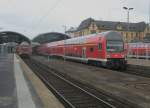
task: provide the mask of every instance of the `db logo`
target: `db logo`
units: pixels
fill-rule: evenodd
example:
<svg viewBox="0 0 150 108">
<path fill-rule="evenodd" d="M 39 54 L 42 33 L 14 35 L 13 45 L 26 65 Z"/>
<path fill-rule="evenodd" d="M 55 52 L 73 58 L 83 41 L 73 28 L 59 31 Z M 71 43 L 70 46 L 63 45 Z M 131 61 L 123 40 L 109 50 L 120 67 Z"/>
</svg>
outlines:
<svg viewBox="0 0 150 108">
<path fill-rule="evenodd" d="M 116 53 L 114 56 L 117 57 Z"/>
</svg>

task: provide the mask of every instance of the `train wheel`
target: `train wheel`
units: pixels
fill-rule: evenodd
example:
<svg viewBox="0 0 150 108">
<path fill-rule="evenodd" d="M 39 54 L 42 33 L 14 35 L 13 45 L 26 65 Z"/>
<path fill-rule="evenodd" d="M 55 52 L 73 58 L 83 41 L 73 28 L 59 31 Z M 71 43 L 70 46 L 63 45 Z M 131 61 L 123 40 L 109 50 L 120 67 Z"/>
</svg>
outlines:
<svg viewBox="0 0 150 108">
<path fill-rule="evenodd" d="M 120 70 L 126 70 L 127 69 L 127 65 L 125 64 L 124 64 L 120 66 Z"/>
</svg>

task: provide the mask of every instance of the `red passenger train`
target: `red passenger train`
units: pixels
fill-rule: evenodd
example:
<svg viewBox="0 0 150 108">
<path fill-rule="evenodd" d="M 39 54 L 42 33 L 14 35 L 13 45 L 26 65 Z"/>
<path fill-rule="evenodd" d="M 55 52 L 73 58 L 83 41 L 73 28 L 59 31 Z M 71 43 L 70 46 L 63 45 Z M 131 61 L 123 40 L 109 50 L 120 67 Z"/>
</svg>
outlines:
<svg viewBox="0 0 150 108">
<path fill-rule="evenodd" d="M 30 57 L 30 56 L 32 53 L 32 49 L 31 45 L 27 42 L 23 42 L 16 47 L 16 52 L 19 56 L 24 57 Z"/>
<path fill-rule="evenodd" d="M 80 62 L 91 63 L 95 64 L 99 66 L 104 66 L 110 68 L 120 69 L 125 69 L 126 67 L 126 54 L 125 45 L 123 41 L 122 36 L 117 32 L 113 31 L 110 31 L 106 32 L 85 36 L 77 37 L 78 38 L 73 38 L 61 41 L 53 42 L 45 44 L 42 44 L 37 50 L 40 54 L 44 54 L 52 56 L 59 56 L 68 59 L 80 61 Z"/>
<path fill-rule="evenodd" d="M 147 43 L 139 42 L 137 43 L 128 43 L 128 57 L 141 58 L 150 59 L 150 43 Z"/>
</svg>

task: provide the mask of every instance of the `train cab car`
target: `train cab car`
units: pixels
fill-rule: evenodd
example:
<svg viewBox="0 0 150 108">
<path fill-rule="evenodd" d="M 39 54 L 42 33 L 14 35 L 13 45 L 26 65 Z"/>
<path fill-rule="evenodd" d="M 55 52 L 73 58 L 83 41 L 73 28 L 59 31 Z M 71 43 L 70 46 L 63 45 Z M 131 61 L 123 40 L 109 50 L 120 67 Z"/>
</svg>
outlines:
<svg viewBox="0 0 150 108">
<path fill-rule="evenodd" d="M 108 32 L 107 34 L 107 31 L 105 35 L 104 33 L 105 43 L 106 41 L 105 45 L 106 43 L 106 51 L 105 49 L 106 53 L 106 58 L 107 60 L 106 65 L 110 68 L 117 68 L 115 69 L 121 68 L 125 68 L 126 66 L 126 53 L 125 44 L 121 35 L 117 32 Z"/>
<path fill-rule="evenodd" d="M 30 56 L 32 53 L 32 49 L 31 45 L 27 42 L 23 42 L 17 46 L 16 49 L 16 53 L 20 56 L 25 58 L 26 56 L 26 58 L 30 57 Z"/>
<path fill-rule="evenodd" d="M 42 44 L 36 48 L 36 53 L 40 55 L 47 55 L 48 54 L 48 50 L 47 47 L 48 49 L 47 44 Z"/>
<path fill-rule="evenodd" d="M 97 34 L 81 37 L 70 39 L 66 40 L 65 43 L 65 57 L 68 59 L 72 59 L 88 63 L 92 63 L 92 64 L 105 66 L 105 67 L 118 69 L 120 68 L 124 69 L 126 66 L 126 59 L 125 61 L 126 55 L 126 51 L 124 45 L 125 45 L 121 35 L 117 32 L 113 31 L 108 31 L 110 32 L 105 32 Z"/>
</svg>

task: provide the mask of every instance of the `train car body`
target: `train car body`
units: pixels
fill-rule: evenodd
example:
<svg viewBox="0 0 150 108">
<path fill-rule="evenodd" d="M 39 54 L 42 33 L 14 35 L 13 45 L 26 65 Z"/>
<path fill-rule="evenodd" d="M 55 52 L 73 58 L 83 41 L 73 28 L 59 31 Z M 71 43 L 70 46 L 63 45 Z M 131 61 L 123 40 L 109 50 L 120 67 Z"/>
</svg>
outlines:
<svg viewBox="0 0 150 108">
<path fill-rule="evenodd" d="M 93 34 L 91 35 L 74 38 L 61 41 L 54 42 L 45 44 L 46 47 L 43 48 L 42 46 L 39 48 L 40 50 L 45 49 L 47 50 L 47 54 L 52 56 L 61 56 L 67 59 L 70 59 L 87 63 L 91 63 L 101 66 L 99 65 L 105 66 L 109 68 L 117 68 L 115 69 L 121 68 L 125 68 L 126 66 L 126 53 L 124 49 L 124 43 L 121 35 L 117 32 L 113 31 L 108 31 L 110 32 L 105 32 L 97 34 Z"/>
<path fill-rule="evenodd" d="M 129 46 L 128 51 L 128 57 L 141 58 L 148 58 L 149 60 L 150 56 L 150 43 L 145 43 L 142 42 L 138 43 L 128 43 L 128 48 Z"/>
<path fill-rule="evenodd" d="M 26 42 L 23 42 L 16 47 L 16 52 L 19 56 L 24 57 L 30 57 L 30 56 L 32 53 L 32 46 L 30 44 Z"/>
</svg>

